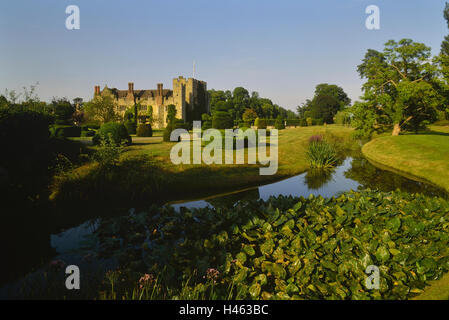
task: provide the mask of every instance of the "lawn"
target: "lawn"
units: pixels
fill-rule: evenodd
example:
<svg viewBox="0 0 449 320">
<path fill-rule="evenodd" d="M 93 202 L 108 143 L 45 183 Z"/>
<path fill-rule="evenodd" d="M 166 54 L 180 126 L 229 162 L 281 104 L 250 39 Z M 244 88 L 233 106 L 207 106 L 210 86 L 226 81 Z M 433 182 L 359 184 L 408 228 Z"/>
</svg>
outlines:
<svg viewBox="0 0 449 320">
<path fill-rule="evenodd" d="M 318 134 L 324 135 L 343 148 L 350 148 L 356 145 L 351 138 L 352 129 L 344 126 L 330 125 L 326 126 L 319 126 L 291 128 L 279 131 L 278 146 L 278 157 L 279 161 L 278 170 L 275 175 L 263 176 L 259 174 L 259 165 L 214 164 L 210 165 L 203 164 L 175 165 L 170 161 L 170 150 L 176 143 L 163 142 L 161 137 L 141 138 L 133 137 L 133 143 L 122 155 L 122 160 L 135 158 L 144 155 L 150 156 L 164 171 L 168 181 L 166 187 L 174 192 L 168 192 L 163 196 L 167 200 L 174 200 L 187 199 L 219 193 L 232 191 L 275 181 L 305 172 L 309 167 L 306 157 L 305 152 L 310 136 Z M 96 167 L 91 162 L 77 169 L 76 179 L 80 179 Z"/>
<path fill-rule="evenodd" d="M 449 181 L 448 177 L 449 167 L 449 163 L 448 159 L 449 153 L 449 127 L 444 127 L 432 126 L 430 131 L 422 134 L 415 134 L 396 136 L 386 136 L 375 139 L 363 146 L 362 151 L 366 158 L 376 163 L 391 169 L 425 180 L 449 191 Z"/>
</svg>

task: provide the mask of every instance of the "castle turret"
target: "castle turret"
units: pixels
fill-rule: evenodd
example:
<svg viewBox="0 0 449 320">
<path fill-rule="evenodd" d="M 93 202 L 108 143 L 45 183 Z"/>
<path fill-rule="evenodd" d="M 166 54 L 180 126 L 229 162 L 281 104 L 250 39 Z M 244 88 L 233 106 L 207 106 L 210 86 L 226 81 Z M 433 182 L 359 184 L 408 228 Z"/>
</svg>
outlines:
<svg viewBox="0 0 449 320">
<path fill-rule="evenodd" d="M 127 99 L 132 100 L 134 100 L 134 84 L 133 82 L 129 82 L 128 85 Z"/>
</svg>

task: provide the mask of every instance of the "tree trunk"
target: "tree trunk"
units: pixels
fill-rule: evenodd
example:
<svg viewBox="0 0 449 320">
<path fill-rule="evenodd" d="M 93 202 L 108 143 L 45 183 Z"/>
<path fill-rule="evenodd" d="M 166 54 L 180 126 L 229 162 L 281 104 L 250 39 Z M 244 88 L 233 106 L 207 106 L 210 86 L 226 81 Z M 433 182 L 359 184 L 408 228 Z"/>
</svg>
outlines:
<svg viewBox="0 0 449 320">
<path fill-rule="evenodd" d="M 395 124 L 393 129 L 392 136 L 398 136 L 401 130 L 400 126 L 399 124 Z"/>
</svg>

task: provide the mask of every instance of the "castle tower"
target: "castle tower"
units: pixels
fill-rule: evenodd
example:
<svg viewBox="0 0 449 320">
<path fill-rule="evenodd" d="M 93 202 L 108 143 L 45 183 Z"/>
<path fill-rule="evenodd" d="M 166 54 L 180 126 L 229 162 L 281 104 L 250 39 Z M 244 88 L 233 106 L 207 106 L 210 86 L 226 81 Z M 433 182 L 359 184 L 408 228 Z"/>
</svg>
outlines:
<svg viewBox="0 0 449 320">
<path fill-rule="evenodd" d="M 185 98 L 186 100 L 185 87 L 186 79 L 185 79 L 181 76 L 173 79 L 173 89 L 174 103 L 176 107 L 177 113 L 176 113 L 178 118 L 186 119 L 186 111 Z"/>
<path fill-rule="evenodd" d="M 133 82 L 129 82 L 128 85 L 127 99 L 130 100 L 134 101 L 134 84 Z"/>
</svg>

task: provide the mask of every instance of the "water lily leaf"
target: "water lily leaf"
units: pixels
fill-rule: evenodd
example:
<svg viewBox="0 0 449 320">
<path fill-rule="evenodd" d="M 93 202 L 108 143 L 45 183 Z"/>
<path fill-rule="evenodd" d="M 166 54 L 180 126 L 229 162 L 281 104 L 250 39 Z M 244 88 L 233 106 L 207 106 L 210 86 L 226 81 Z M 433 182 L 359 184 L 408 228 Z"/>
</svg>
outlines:
<svg viewBox="0 0 449 320">
<path fill-rule="evenodd" d="M 298 202 L 293 206 L 293 210 L 296 212 L 300 210 L 303 204 L 302 202 Z"/>
<path fill-rule="evenodd" d="M 261 290 L 261 285 L 259 283 L 255 283 L 250 286 L 249 291 L 250 294 L 253 299 L 257 299 L 259 297 Z"/>
<path fill-rule="evenodd" d="M 268 239 L 270 240 L 266 240 L 260 247 L 260 251 L 261 249 L 262 254 L 269 255 L 273 252 L 273 249 L 275 245 L 272 239 Z"/>
<path fill-rule="evenodd" d="M 243 248 L 244 252 L 248 255 L 250 256 L 254 256 L 255 255 L 255 251 L 253 247 L 249 245 L 245 245 Z"/>
<path fill-rule="evenodd" d="M 247 261 L 247 257 L 245 253 L 243 252 L 241 252 L 237 254 L 236 259 L 242 264 L 243 264 Z"/>
<path fill-rule="evenodd" d="M 401 220 L 400 218 L 396 216 L 396 217 L 389 220 L 386 224 L 387 228 L 393 232 L 397 232 L 399 229 L 401 225 Z"/>
<path fill-rule="evenodd" d="M 376 257 L 379 262 L 384 263 L 390 258 L 390 254 L 388 250 L 385 246 L 381 246 L 377 249 L 376 253 Z"/>
<path fill-rule="evenodd" d="M 255 281 L 257 281 L 262 286 L 266 284 L 267 282 L 267 276 L 264 274 L 259 274 L 259 275 L 255 277 Z"/>
<path fill-rule="evenodd" d="M 287 273 L 283 266 L 279 264 L 275 263 L 272 266 L 272 272 L 274 276 L 281 279 L 285 279 Z"/>
<path fill-rule="evenodd" d="M 294 293 L 298 293 L 299 291 L 299 289 L 295 284 L 291 283 L 287 285 L 286 289 L 288 294 L 291 295 Z"/>
</svg>

